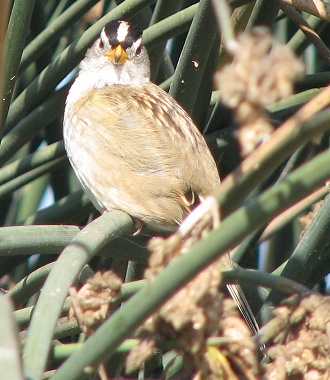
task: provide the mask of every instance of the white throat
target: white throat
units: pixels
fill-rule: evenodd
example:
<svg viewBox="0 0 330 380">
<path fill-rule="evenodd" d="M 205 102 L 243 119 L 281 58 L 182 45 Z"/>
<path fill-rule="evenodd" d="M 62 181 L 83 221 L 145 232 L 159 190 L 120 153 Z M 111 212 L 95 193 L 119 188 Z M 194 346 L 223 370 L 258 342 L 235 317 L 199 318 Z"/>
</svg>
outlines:
<svg viewBox="0 0 330 380">
<path fill-rule="evenodd" d="M 67 104 L 76 102 L 83 94 L 93 89 L 103 88 L 111 85 L 118 84 L 118 78 L 115 72 L 111 75 L 105 75 L 107 76 L 102 75 L 102 70 L 80 70 L 78 75 L 71 87 L 66 101 Z"/>
<path fill-rule="evenodd" d="M 138 60 L 134 59 L 128 61 L 123 65 L 116 66 L 110 63 L 107 57 L 103 55 L 94 56 L 93 51 L 94 46 L 87 53 L 85 58 L 81 63 L 79 73 L 70 90 L 67 99 L 67 104 L 76 102 L 84 93 L 93 89 L 103 88 L 113 85 L 141 85 L 150 81 L 150 69 L 148 56 L 145 49 Z"/>
</svg>

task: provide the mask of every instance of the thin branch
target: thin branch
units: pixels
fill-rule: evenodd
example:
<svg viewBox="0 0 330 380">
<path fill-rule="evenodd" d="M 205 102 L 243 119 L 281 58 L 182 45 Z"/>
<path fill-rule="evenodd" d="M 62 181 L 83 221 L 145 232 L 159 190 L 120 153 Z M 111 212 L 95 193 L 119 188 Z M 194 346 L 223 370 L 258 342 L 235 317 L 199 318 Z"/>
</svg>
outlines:
<svg viewBox="0 0 330 380">
<path fill-rule="evenodd" d="M 284 226 L 314 203 L 318 201 L 324 197 L 329 193 L 329 189 L 325 186 L 324 186 L 313 193 L 283 212 L 270 223 L 263 232 L 259 239 L 259 243 L 268 239 Z"/>
<path fill-rule="evenodd" d="M 282 2 L 283 3 L 288 4 L 292 6 L 301 11 L 303 11 L 313 15 L 319 17 L 328 21 L 330 21 L 330 4 L 325 2 L 321 0 L 281 0 Z"/>
<path fill-rule="evenodd" d="M 310 25 L 295 8 L 287 4 L 282 4 L 281 7 L 288 17 L 294 22 L 310 41 L 314 44 L 317 49 L 319 53 L 326 61 L 330 67 L 330 51 L 318 34 L 314 31 Z"/>
</svg>

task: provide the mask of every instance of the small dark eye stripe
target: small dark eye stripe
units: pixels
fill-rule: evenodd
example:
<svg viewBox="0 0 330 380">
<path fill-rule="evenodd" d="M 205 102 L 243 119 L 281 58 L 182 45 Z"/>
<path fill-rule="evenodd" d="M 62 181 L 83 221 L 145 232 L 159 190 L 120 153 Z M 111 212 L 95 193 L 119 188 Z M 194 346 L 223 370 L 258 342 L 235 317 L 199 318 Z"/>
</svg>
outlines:
<svg viewBox="0 0 330 380">
<path fill-rule="evenodd" d="M 109 40 L 111 46 L 114 47 L 121 45 L 125 49 L 132 46 L 134 42 L 141 38 L 143 31 L 139 26 L 130 24 L 128 29 L 127 36 L 124 41 L 119 42 L 118 37 L 118 29 L 120 25 L 123 21 L 121 21 L 116 20 L 108 23 L 104 28 L 105 35 L 106 35 Z"/>
</svg>

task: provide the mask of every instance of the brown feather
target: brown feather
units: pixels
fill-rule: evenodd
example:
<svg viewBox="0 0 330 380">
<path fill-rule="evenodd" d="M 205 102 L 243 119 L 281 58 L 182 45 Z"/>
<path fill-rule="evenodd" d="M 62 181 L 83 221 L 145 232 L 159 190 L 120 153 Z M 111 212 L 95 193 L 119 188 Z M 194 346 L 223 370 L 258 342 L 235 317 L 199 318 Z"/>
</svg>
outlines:
<svg viewBox="0 0 330 380">
<path fill-rule="evenodd" d="M 68 123 L 70 130 L 66 132 L 71 143 L 68 154 L 74 168 L 79 168 L 82 174 L 80 179 L 99 210 L 120 209 L 154 227 L 172 229 L 181 222 L 190 209 L 187 205 L 186 195 L 190 193 L 203 197 L 211 192 L 220 182 L 216 166 L 204 139 L 185 111 L 165 92 L 152 83 L 131 87 L 116 85 L 90 91 L 67 109 Z M 74 150 L 74 155 L 69 153 Z"/>
</svg>

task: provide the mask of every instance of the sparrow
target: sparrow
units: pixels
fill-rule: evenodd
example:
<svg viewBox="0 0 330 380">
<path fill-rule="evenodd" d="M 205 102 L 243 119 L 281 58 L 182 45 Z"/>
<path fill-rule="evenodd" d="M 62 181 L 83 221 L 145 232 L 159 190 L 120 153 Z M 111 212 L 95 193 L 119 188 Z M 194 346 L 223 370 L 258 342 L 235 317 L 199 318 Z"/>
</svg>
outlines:
<svg viewBox="0 0 330 380">
<path fill-rule="evenodd" d="M 99 37 L 87 52 L 80 65 L 79 73 L 72 86 L 67 97 L 64 118 L 63 132 L 66 151 L 71 164 L 82 186 L 94 205 L 101 213 L 116 209 L 126 212 L 135 220 L 156 230 L 172 231 L 181 224 L 186 215 L 220 183 L 219 173 L 215 162 L 205 140 L 188 114 L 169 94 L 150 81 L 150 65 L 147 51 L 142 42 L 142 29 L 132 23 L 116 20 L 108 23 L 102 30 Z"/>
<path fill-rule="evenodd" d="M 186 111 L 166 92 L 150 81 L 150 65 L 147 51 L 142 42 L 142 29 L 132 23 L 116 20 L 108 23 L 102 30 L 99 37 L 87 52 L 80 65 L 79 73 L 70 90 L 66 102 L 63 127 L 64 142 L 69 160 L 80 183 L 96 208 L 102 213 L 117 209 L 126 212 L 137 222 L 156 230 L 171 231 L 175 230 L 198 203 L 202 202 L 213 189 L 221 183 L 216 164 L 204 138 Z M 231 285 L 229 290 L 250 325 L 249 316 L 254 319 L 253 315 L 239 287 Z M 233 267 L 228 254 L 223 261 L 224 268 Z M 254 320 L 251 329 L 255 331 Z"/>
</svg>

